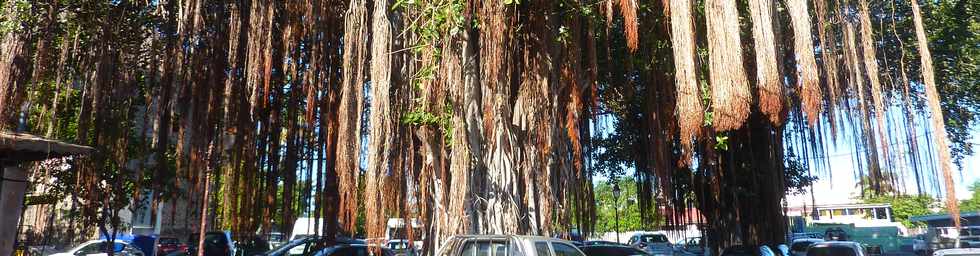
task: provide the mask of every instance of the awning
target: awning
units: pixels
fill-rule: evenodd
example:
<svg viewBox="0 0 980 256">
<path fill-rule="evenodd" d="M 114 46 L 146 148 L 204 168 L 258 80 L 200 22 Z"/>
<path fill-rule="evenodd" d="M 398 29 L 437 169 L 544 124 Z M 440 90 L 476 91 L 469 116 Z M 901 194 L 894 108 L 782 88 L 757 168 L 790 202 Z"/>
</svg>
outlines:
<svg viewBox="0 0 980 256">
<path fill-rule="evenodd" d="M 45 159 L 76 155 L 90 154 L 95 150 L 91 147 L 71 144 L 23 133 L 0 132 L 0 165 L 14 164 L 24 162 L 45 160 Z"/>
</svg>

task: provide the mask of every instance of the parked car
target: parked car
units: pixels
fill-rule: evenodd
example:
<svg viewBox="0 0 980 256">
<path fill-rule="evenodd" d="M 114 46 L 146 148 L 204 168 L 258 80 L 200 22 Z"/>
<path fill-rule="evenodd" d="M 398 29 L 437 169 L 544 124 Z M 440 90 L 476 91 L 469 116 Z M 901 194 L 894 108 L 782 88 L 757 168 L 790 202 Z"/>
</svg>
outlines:
<svg viewBox="0 0 980 256">
<path fill-rule="evenodd" d="M 537 236 L 495 235 L 468 235 L 464 236 L 454 236 L 444 243 L 435 255 L 442 256 L 501 256 L 512 255 L 535 256 L 585 256 L 582 252 L 569 241 L 553 238 Z M 518 250 L 513 252 L 510 250 Z"/>
<path fill-rule="evenodd" d="M 980 248 L 961 248 L 959 249 L 947 249 L 935 251 L 932 255 L 935 256 L 980 256 Z"/>
<path fill-rule="evenodd" d="M 187 252 L 188 250 L 188 246 L 180 242 L 177 238 L 171 237 L 160 237 L 158 240 L 156 254 L 159 255 L 167 255 L 178 251 Z"/>
<path fill-rule="evenodd" d="M 634 247 L 645 251 L 654 256 L 666 256 L 673 255 L 673 248 L 665 233 L 659 232 L 641 232 L 633 235 L 629 240 L 628 244 Z"/>
<path fill-rule="evenodd" d="M 233 241 L 229 232 L 215 231 L 205 232 L 204 243 L 204 256 L 234 256 L 236 249 L 234 239 Z M 190 255 L 196 255 L 199 244 L 199 233 L 192 233 L 188 239 L 188 250 Z"/>
<path fill-rule="evenodd" d="M 269 244 L 272 248 L 278 247 L 279 246 L 286 242 L 285 239 L 284 234 L 283 234 L 279 232 L 272 232 L 268 234 L 267 234 L 265 239 Z"/>
<path fill-rule="evenodd" d="M 371 246 L 364 244 L 347 244 L 339 243 L 332 246 L 326 247 L 315 252 L 315 254 L 311 254 L 311 256 L 396 256 L 390 249 L 382 247 Z"/>
<path fill-rule="evenodd" d="M 640 250 L 636 248 L 623 245 L 593 245 L 589 246 L 585 246 L 578 248 L 587 256 L 648 256 L 649 254 L 644 251 Z"/>
<path fill-rule="evenodd" d="M 586 241 L 582 242 L 582 246 L 586 246 L 605 245 L 626 245 L 624 244 L 615 242 L 600 240 L 588 240 L 590 241 Z"/>
<path fill-rule="evenodd" d="M 701 237 L 691 237 L 680 241 L 673 246 L 677 255 L 682 255 L 699 256 L 705 254 L 705 245 Z"/>
<path fill-rule="evenodd" d="M 392 250 L 396 256 L 402 256 L 406 255 L 410 256 L 415 255 L 416 251 L 415 245 L 408 240 L 400 239 L 389 240 L 389 241 L 385 243 L 385 247 Z"/>
<path fill-rule="evenodd" d="M 722 250 L 721 256 L 755 256 L 759 255 L 758 250 L 759 246 L 745 245 L 735 245 Z"/>
<path fill-rule="evenodd" d="M 328 247 L 329 241 L 325 237 L 319 236 L 303 236 L 303 237 L 288 242 L 260 255 L 267 256 L 282 256 L 313 255 L 324 248 Z M 350 245 L 357 244 L 364 244 L 363 241 L 346 238 L 336 238 L 334 242 L 337 244 L 346 244 Z"/>
<path fill-rule="evenodd" d="M 867 253 L 862 245 L 856 242 L 846 241 L 828 241 L 826 242 L 820 242 L 812 245 L 807 249 L 806 256 L 865 256 Z"/>
<path fill-rule="evenodd" d="M 107 247 L 110 246 L 109 242 L 104 240 L 92 240 L 81 244 L 65 252 L 52 254 L 48 256 L 81 256 L 85 255 L 98 256 L 103 256 L 108 255 L 106 252 Z M 122 241 L 117 240 L 112 243 L 113 254 L 120 256 L 144 256 L 143 252 L 134 246 Z"/>
<path fill-rule="evenodd" d="M 794 240 L 790 243 L 790 249 L 792 256 L 805 256 L 808 248 L 812 245 L 816 243 L 824 242 L 824 239 L 812 238 L 802 238 Z"/>
</svg>

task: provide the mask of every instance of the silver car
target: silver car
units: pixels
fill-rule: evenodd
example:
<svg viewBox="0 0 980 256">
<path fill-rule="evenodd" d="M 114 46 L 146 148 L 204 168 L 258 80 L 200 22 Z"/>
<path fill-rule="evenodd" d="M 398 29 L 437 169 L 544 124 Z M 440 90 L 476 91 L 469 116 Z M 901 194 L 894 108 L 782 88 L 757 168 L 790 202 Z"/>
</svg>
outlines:
<svg viewBox="0 0 980 256">
<path fill-rule="evenodd" d="M 654 256 L 672 256 L 674 253 L 674 249 L 667 237 L 666 234 L 658 232 L 643 232 L 634 234 L 629 240 L 628 244 L 634 247 L 645 251 Z"/>
<path fill-rule="evenodd" d="M 806 256 L 863 256 L 868 255 L 862 245 L 856 242 L 844 241 L 829 241 L 827 242 L 820 242 L 812 245 L 807 249 Z"/>
<path fill-rule="evenodd" d="M 960 249 L 946 249 L 937 251 L 933 253 L 933 256 L 980 256 L 980 248 L 962 248 Z"/>
</svg>

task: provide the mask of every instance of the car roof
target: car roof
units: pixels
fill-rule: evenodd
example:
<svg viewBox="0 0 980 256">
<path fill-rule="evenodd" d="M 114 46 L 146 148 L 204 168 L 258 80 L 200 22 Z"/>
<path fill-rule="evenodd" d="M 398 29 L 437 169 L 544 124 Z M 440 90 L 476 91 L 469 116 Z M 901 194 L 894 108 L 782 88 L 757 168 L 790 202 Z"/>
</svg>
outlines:
<svg viewBox="0 0 980 256">
<path fill-rule="evenodd" d="M 824 239 L 816 238 L 798 238 L 800 239 L 795 239 L 790 243 L 807 242 L 825 242 L 825 240 Z"/>
<path fill-rule="evenodd" d="M 951 255 L 963 255 L 968 254 L 972 255 L 980 253 L 980 248 L 960 248 L 956 249 L 947 249 L 939 250 L 934 253 L 934 255 L 938 256 Z"/>
<path fill-rule="evenodd" d="M 846 247 L 861 248 L 861 244 L 851 241 L 826 241 L 822 242 L 819 242 L 812 245 L 812 247 Z"/>
<path fill-rule="evenodd" d="M 569 242 L 571 241 L 561 239 L 541 236 L 519 235 L 458 235 L 454 237 L 466 239 L 518 239 L 522 240 L 545 241 L 552 241 Z"/>
<path fill-rule="evenodd" d="M 649 235 L 665 235 L 666 237 L 666 233 L 662 231 L 642 231 L 634 233 L 634 236 Z"/>
<path fill-rule="evenodd" d="M 636 249 L 633 247 L 624 245 L 604 244 L 598 244 L 596 245 L 588 245 L 579 247 L 580 249 L 595 248 L 617 248 L 632 249 Z"/>
</svg>

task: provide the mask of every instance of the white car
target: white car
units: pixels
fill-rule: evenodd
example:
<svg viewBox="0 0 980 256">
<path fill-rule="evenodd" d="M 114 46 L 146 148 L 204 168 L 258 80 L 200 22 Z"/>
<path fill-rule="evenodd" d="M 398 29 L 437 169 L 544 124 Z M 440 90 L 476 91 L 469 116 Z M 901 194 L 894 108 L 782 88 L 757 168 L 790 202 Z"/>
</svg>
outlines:
<svg viewBox="0 0 980 256">
<path fill-rule="evenodd" d="M 791 242 L 789 246 L 791 252 L 790 252 L 792 256 L 805 256 L 808 248 L 812 245 L 816 243 L 824 242 L 824 239 L 812 238 L 799 238 L 801 239 L 796 239 Z"/>
<path fill-rule="evenodd" d="M 946 249 L 937 251 L 933 253 L 933 256 L 980 256 L 980 248 L 962 248 L 960 249 Z"/>
<path fill-rule="evenodd" d="M 105 249 L 109 242 L 105 240 L 92 240 L 81 244 L 65 252 L 52 254 L 48 256 L 81 256 L 85 255 L 98 256 L 106 256 Z M 123 241 L 116 240 L 113 247 L 114 255 L 125 256 L 143 256 L 144 254 L 137 248 Z"/>
<path fill-rule="evenodd" d="M 629 245 L 647 252 L 653 256 L 672 256 L 674 253 L 674 249 L 665 233 L 661 232 L 640 232 L 633 235 L 628 242 Z"/>
<path fill-rule="evenodd" d="M 807 249 L 806 256 L 863 256 L 868 255 L 862 245 L 856 242 L 846 241 L 829 241 L 827 242 L 820 242 L 812 245 Z"/>
<path fill-rule="evenodd" d="M 568 241 L 559 239 L 536 236 L 498 235 L 467 235 L 463 236 L 454 236 L 444 243 L 435 255 L 444 256 L 503 256 L 512 255 L 535 256 L 585 256 L 578 248 Z"/>
</svg>

